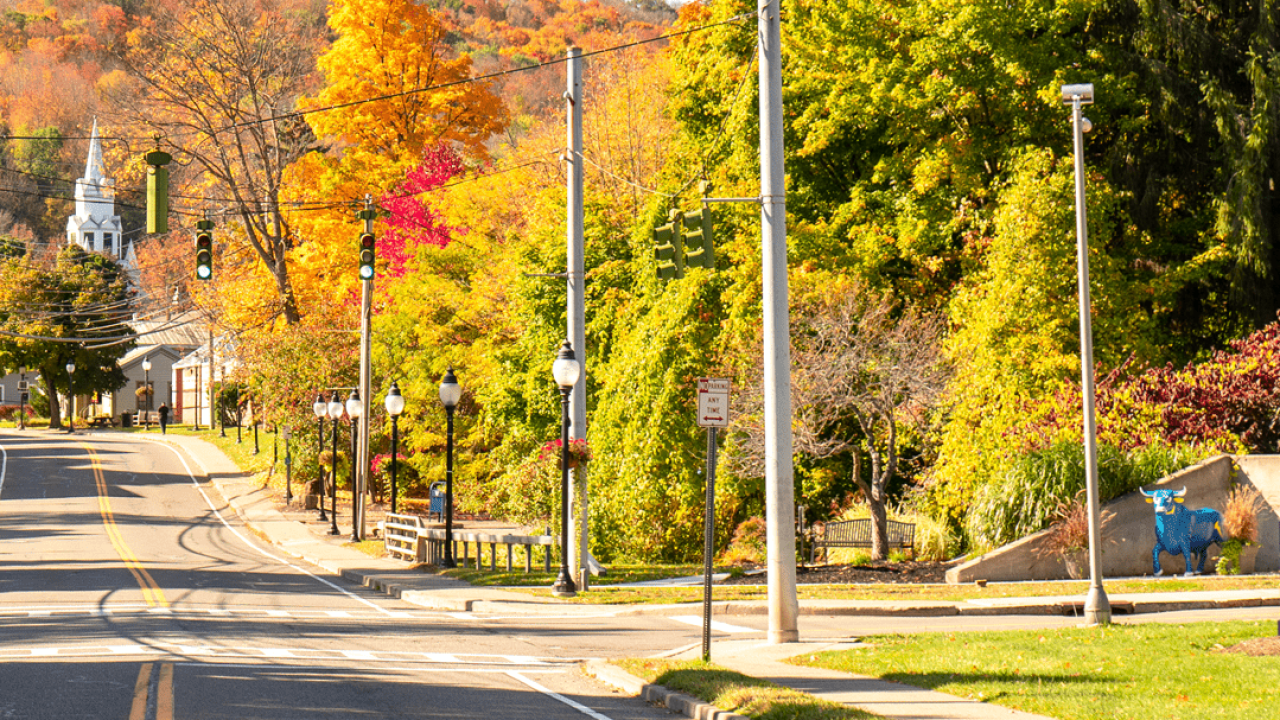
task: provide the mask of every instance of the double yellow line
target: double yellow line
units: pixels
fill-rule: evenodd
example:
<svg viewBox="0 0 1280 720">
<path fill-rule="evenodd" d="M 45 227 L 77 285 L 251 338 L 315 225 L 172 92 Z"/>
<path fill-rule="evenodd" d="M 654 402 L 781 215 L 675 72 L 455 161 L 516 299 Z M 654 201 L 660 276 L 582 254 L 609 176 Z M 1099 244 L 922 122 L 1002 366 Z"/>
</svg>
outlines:
<svg viewBox="0 0 1280 720">
<path fill-rule="evenodd" d="M 109 499 L 108 490 L 102 466 L 98 456 L 94 449 L 86 443 L 80 443 L 89 456 L 97 488 L 99 509 L 107 536 L 119 556 L 138 583 L 148 607 L 168 607 L 169 603 L 162 590 L 125 542 L 116 523 Z"/>
<path fill-rule="evenodd" d="M 157 675 L 154 707 L 156 712 L 150 717 L 156 720 L 174 720 L 173 664 L 164 663 L 158 664 L 158 673 L 155 672 L 156 666 L 152 663 L 144 663 L 141 668 L 135 687 L 129 720 L 149 720 L 148 709 L 153 674 Z"/>
</svg>

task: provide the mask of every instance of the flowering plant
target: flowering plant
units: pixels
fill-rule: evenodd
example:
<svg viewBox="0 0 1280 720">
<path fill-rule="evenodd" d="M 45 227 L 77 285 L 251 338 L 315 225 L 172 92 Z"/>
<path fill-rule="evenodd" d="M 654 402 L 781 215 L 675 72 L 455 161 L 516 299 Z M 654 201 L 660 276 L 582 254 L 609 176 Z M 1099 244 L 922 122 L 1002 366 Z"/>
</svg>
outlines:
<svg viewBox="0 0 1280 720">
<path fill-rule="evenodd" d="M 585 439 L 575 439 L 570 441 L 568 450 L 569 466 L 574 467 L 582 463 L 586 463 L 593 459 L 593 453 Z M 558 463 L 562 453 L 562 441 L 557 439 L 544 443 L 539 454 L 539 461 L 553 461 Z"/>
</svg>

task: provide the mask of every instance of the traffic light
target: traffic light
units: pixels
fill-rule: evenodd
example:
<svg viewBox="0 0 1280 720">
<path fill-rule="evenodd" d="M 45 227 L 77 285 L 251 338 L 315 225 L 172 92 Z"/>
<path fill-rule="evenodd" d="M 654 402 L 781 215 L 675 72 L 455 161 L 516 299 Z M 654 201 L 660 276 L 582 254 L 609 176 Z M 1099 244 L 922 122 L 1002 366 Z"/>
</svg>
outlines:
<svg viewBox="0 0 1280 720">
<path fill-rule="evenodd" d="M 370 280 L 374 277 L 375 253 L 375 247 L 376 241 L 374 235 L 366 232 L 359 235 L 359 277 L 363 280 Z"/>
<path fill-rule="evenodd" d="M 705 207 L 683 215 L 684 263 L 686 267 L 701 267 L 711 270 L 715 269 L 713 243 L 713 223 L 711 210 Z"/>
<path fill-rule="evenodd" d="M 679 211 L 672 211 L 669 223 L 658 227 L 654 230 L 655 246 L 655 258 L 657 262 L 657 277 L 661 280 L 668 280 L 682 278 L 684 274 L 684 261 L 680 236 L 680 216 Z"/>
<path fill-rule="evenodd" d="M 213 274 L 213 245 L 212 236 L 213 222 L 208 220 L 197 221 L 197 233 L 195 238 L 196 258 L 196 275 L 198 279 L 205 280 L 211 279 Z"/>
</svg>

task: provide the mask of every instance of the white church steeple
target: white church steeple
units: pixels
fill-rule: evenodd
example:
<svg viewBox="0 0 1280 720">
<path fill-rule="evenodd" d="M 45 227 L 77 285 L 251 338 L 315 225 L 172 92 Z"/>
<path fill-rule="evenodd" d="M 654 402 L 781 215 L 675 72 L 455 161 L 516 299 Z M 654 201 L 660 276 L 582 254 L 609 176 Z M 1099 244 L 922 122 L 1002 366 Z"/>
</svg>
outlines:
<svg viewBox="0 0 1280 720">
<path fill-rule="evenodd" d="M 75 190 L 76 209 L 74 215 L 68 218 L 67 231 L 67 243 L 76 243 L 89 252 L 102 252 L 116 259 L 122 259 L 122 219 L 114 212 L 114 180 L 106 176 L 100 139 L 95 117 L 92 129 L 88 156 L 83 177 L 77 180 Z"/>
</svg>

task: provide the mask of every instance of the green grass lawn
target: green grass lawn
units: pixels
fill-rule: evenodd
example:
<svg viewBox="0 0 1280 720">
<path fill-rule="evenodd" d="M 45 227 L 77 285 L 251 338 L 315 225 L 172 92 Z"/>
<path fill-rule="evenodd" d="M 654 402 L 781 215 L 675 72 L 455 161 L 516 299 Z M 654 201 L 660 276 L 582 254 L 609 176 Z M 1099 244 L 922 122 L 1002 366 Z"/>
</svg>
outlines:
<svg viewBox="0 0 1280 720">
<path fill-rule="evenodd" d="M 1252 720 L 1280 717 L 1280 657 L 1255 657 L 1219 651 L 1242 641 L 1276 634 L 1274 621 L 1186 624 L 1118 624 L 1105 628 L 1077 628 L 1056 630 L 875 636 L 862 639 L 870 647 L 797 658 L 795 662 L 891 680 L 1066 720 L 1131 719 L 1202 720 L 1206 718 Z"/>
<path fill-rule="evenodd" d="M 800 600 L 936 601 L 945 602 L 1015 597 L 1086 596 L 1088 581 L 1067 582 L 991 583 L 984 587 L 973 585 L 861 584 L 855 585 L 799 585 L 797 591 Z M 609 565 L 609 575 L 593 578 L 591 590 L 568 602 L 587 604 L 666 604 L 702 601 L 702 585 L 691 587 L 599 587 L 669 577 L 701 576 L 701 565 Z M 1106 582 L 1107 594 L 1177 592 L 1207 590 L 1272 589 L 1278 585 L 1276 576 L 1207 576 L 1190 578 L 1169 577 Z M 496 572 L 456 569 L 446 573 L 479 586 L 497 586 L 534 595 L 549 595 L 557 573 Z M 766 600 L 767 592 L 763 585 L 715 586 L 713 593 L 715 600 Z"/>
<path fill-rule="evenodd" d="M 628 672 L 647 681 L 706 701 L 721 709 L 761 720 L 861 720 L 880 717 L 866 712 L 827 701 L 759 679 L 750 677 L 712 664 L 705 664 L 700 661 L 677 661 L 650 659 L 626 659 L 614 663 Z"/>
</svg>

